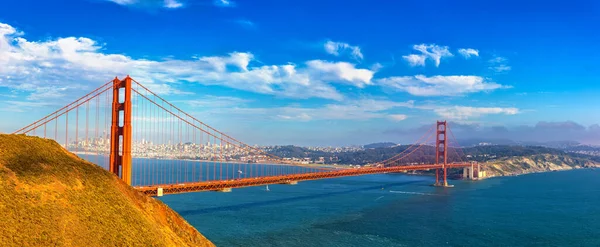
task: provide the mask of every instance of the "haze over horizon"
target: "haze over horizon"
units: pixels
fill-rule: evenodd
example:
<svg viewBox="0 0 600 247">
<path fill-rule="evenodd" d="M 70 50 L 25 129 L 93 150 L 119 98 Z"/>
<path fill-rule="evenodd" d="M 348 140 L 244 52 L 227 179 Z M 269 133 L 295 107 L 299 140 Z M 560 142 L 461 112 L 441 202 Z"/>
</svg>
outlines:
<svg viewBox="0 0 600 247">
<path fill-rule="evenodd" d="M 206 123 L 249 144 L 269 145 L 286 144 L 320 146 L 348 146 L 379 142 L 412 143 L 438 120 L 448 120 L 457 140 L 473 138 L 547 142 L 569 140 L 589 144 L 600 144 L 600 116 L 595 108 L 600 104 L 597 62 L 600 50 L 594 48 L 599 42 L 600 2 L 576 0 L 567 5 L 544 1 L 495 1 L 407 1 L 378 4 L 370 2 L 349 1 L 342 4 L 321 1 L 161 0 L 81 0 L 47 1 L 20 0 L 0 3 L 0 119 L 0 132 L 9 133 L 42 117 L 117 76 L 130 75 L 138 81 Z"/>
</svg>

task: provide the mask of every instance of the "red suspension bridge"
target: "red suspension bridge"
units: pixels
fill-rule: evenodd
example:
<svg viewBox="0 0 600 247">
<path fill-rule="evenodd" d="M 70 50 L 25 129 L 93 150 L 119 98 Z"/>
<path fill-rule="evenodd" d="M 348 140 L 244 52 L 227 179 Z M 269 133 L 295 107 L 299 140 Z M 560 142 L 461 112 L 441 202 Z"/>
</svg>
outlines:
<svg viewBox="0 0 600 247">
<path fill-rule="evenodd" d="M 123 181 L 148 195 L 216 190 L 226 191 L 232 188 L 272 184 L 294 184 L 299 181 L 371 174 L 436 169 L 436 186 L 447 186 L 447 169 L 469 167 L 473 170 L 473 163 L 463 161 L 464 154 L 457 144 L 447 123 L 438 121 L 419 140 L 396 155 L 384 161 L 359 168 L 334 168 L 321 165 L 302 163 L 270 154 L 259 147 L 248 145 L 200 121 L 164 99 L 128 76 L 122 80 L 115 78 L 89 93 L 41 119 L 13 133 L 32 135 L 53 139 L 70 151 L 89 161 L 101 166 L 120 177 Z"/>
</svg>

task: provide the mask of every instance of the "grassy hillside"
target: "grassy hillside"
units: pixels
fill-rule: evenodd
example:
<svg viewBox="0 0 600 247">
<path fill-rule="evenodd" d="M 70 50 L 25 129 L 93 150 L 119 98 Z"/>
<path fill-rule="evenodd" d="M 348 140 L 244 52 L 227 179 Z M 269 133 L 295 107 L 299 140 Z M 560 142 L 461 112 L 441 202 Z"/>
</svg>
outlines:
<svg viewBox="0 0 600 247">
<path fill-rule="evenodd" d="M 0 135 L 0 210 L 2 217 L 0 221 L 0 245 L 17 246 L 196 246 L 215 246 L 198 232 L 175 212 L 159 201 L 139 193 L 102 168 L 81 159 L 63 149 L 55 141 L 20 135 Z"/>
</svg>

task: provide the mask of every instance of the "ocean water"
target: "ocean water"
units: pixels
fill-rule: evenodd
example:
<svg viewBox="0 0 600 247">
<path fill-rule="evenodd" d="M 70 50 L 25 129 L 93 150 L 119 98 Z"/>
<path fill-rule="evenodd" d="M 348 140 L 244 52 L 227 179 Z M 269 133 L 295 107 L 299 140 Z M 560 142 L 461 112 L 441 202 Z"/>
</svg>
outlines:
<svg viewBox="0 0 600 247">
<path fill-rule="evenodd" d="M 170 195 L 158 198 L 180 213 L 191 224 L 218 246 L 600 246 L 600 170 L 575 170 L 573 171 L 555 172 L 496 178 L 480 181 L 451 181 L 455 188 L 438 188 L 430 186 L 433 182 L 433 177 L 398 174 L 381 174 L 301 182 L 297 185 L 270 185 L 267 192 L 264 186 L 236 189 L 229 193 L 204 192 Z"/>
</svg>

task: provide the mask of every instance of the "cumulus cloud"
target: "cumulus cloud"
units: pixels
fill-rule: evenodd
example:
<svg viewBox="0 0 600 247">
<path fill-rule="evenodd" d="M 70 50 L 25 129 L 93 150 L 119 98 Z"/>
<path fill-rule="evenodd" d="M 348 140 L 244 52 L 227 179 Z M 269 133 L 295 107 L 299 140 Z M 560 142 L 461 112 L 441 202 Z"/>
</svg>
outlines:
<svg viewBox="0 0 600 247">
<path fill-rule="evenodd" d="M 428 56 L 422 55 L 411 54 L 409 55 L 403 56 L 404 59 L 408 61 L 411 66 L 425 66 L 425 61 L 427 57 Z"/>
<path fill-rule="evenodd" d="M 441 60 L 441 58 L 446 57 L 450 57 L 454 55 L 449 51 L 448 46 L 439 46 L 435 44 L 419 44 L 413 46 L 413 49 L 420 52 L 420 54 L 409 54 L 402 57 L 412 66 L 425 66 L 425 62 L 427 59 L 432 60 L 437 67 L 439 67 Z"/>
<path fill-rule="evenodd" d="M 381 118 L 393 118 L 392 116 L 398 114 L 388 114 L 384 112 L 388 110 L 400 107 L 412 107 L 413 103 L 412 101 L 406 102 L 397 102 L 381 100 L 358 100 L 337 104 L 328 104 L 322 107 L 313 108 L 295 107 L 294 106 L 271 109 L 279 112 L 275 115 L 282 119 L 289 120 L 298 120 L 302 121 L 315 120 L 365 120 Z"/>
<path fill-rule="evenodd" d="M 373 70 L 357 68 L 354 64 L 345 62 L 332 62 L 321 60 L 311 60 L 299 65 L 294 64 L 254 65 L 258 63 L 251 52 L 234 52 L 219 56 L 204 56 L 188 60 L 168 59 L 160 60 L 138 59 L 120 54 L 108 54 L 102 52 L 103 46 L 92 39 L 81 37 L 69 37 L 43 41 L 28 41 L 12 26 L 0 23 L 0 87 L 15 89 L 29 93 L 31 99 L 43 97 L 60 97 L 76 90 L 89 90 L 118 75 L 128 74 L 158 93 L 163 94 L 172 94 L 183 93 L 174 86 L 183 81 L 208 85 L 219 85 L 252 92 L 295 98 L 309 98 L 313 97 L 337 100 L 342 100 L 343 96 L 330 83 L 341 83 L 361 87 L 372 84 Z M 42 88 L 47 89 L 42 92 L 37 91 Z"/>
<path fill-rule="evenodd" d="M 253 101 L 249 99 L 244 99 L 236 97 L 226 96 L 204 95 L 200 97 L 196 97 L 191 100 L 176 100 L 172 102 L 177 103 L 183 103 L 188 105 L 194 108 L 207 108 L 205 109 L 221 108 L 238 107 Z"/>
<path fill-rule="evenodd" d="M 356 59 L 363 59 L 363 55 L 359 46 L 353 46 L 347 43 L 341 42 L 335 42 L 330 40 L 326 42 L 325 41 L 324 47 L 325 51 L 330 54 L 337 56 L 339 56 L 342 54 L 348 54 L 352 57 Z"/>
<path fill-rule="evenodd" d="M 397 90 L 406 92 L 416 96 L 454 96 L 471 93 L 486 91 L 490 91 L 501 88 L 506 87 L 497 83 L 489 81 L 482 77 L 461 75 L 455 76 L 442 76 L 440 75 L 428 77 L 424 75 L 417 75 L 415 76 L 404 76 L 383 78 L 376 80 L 377 84 Z"/>
<path fill-rule="evenodd" d="M 459 54 L 466 58 L 470 58 L 472 56 L 479 56 L 479 51 L 475 49 L 469 48 L 462 48 L 458 50 Z"/>
<path fill-rule="evenodd" d="M 489 66 L 488 69 L 499 73 L 509 71 L 511 70 L 511 66 L 508 65 L 508 59 L 504 57 L 494 57 L 488 61 Z"/>
<path fill-rule="evenodd" d="M 164 7 L 169 8 L 178 8 L 183 7 L 183 5 L 182 3 L 175 0 L 164 0 Z"/>
<path fill-rule="evenodd" d="M 50 106 L 51 107 L 56 107 L 60 105 L 53 103 L 55 102 L 36 102 L 24 101 L 12 100 L 8 100 L 6 101 L 0 101 L 0 104 L 2 111 L 9 112 L 27 112 L 32 110 L 33 109 L 37 108 Z"/>
<path fill-rule="evenodd" d="M 520 111 L 516 108 L 487 107 L 481 107 L 459 106 L 453 106 L 449 107 L 441 107 L 433 109 L 433 110 L 437 115 L 446 119 L 455 120 L 468 120 L 481 117 L 485 115 L 497 114 L 512 115 L 518 114 Z"/>
<path fill-rule="evenodd" d="M 408 116 L 403 114 L 390 114 L 392 115 L 387 116 L 391 119 L 395 121 L 402 121 L 406 119 L 407 119 Z"/>
<path fill-rule="evenodd" d="M 108 0 L 108 1 L 116 3 L 122 5 L 128 5 L 133 4 L 137 2 L 137 0 Z"/>
<path fill-rule="evenodd" d="M 480 123 L 474 124 L 466 124 L 451 122 L 449 126 L 460 144 L 476 144 L 480 142 L 490 142 L 494 144 L 511 144 L 521 143 L 529 145 L 540 145 L 546 142 L 569 141 L 575 141 L 590 144 L 600 144 L 600 126 L 597 124 L 593 124 L 587 127 L 573 121 L 553 122 L 541 121 L 531 125 L 524 125 L 508 126 L 493 124 L 484 124 Z M 428 129 L 432 125 L 425 125 L 414 129 L 397 128 L 385 130 L 383 134 L 407 136 L 416 133 L 422 133 Z"/>
<path fill-rule="evenodd" d="M 180 1 L 176 0 L 105 0 L 107 1 L 115 3 L 120 5 L 127 6 L 135 7 L 150 8 L 163 8 L 174 9 L 184 7 L 184 6 Z"/>
<path fill-rule="evenodd" d="M 213 2 L 215 6 L 222 7 L 235 7 L 235 2 L 234 2 L 230 0 L 214 0 Z"/>
<path fill-rule="evenodd" d="M 247 118 L 247 116 L 252 116 L 252 119 L 267 119 L 283 121 L 289 120 L 300 121 L 327 120 L 359 120 L 382 119 L 388 119 L 394 121 L 401 121 L 407 118 L 406 115 L 389 112 L 403 108 L 414 108 L 414 101 L 398 102 L 379 99 L 370 99 L 346 100 L 342 102 L 315 107 L 303 107 L 294 105 L 266 108 L 261 107 L 257 108 L 248 107 L 244 106 L 245 102 L 240 99 L 227 100 L 222 106 L 223 108 L 208 102 L 197 105 L 202 107 L 206 104 L 212 104 L 211 107 L 207 108 L 210 114 L 225 114 L 229 117 Z M 239 106 L 234 106 L 229 103 L 238 102 Z M 199 101 L 205 102 L 203 99 Z"/>
<path fill-rule="evenodd" d="M 372 83 L 371 81 L 374 75 L 374 71 L 367 69 L 359 69 L 354 66 L 356 65 L 346 62 L 331 62 L 320 60 L 313 60 L 307 62 L 307 66 L 311 71 L 312 76 L 316 78 L 322 78 L 323 80 L 336 82 L 334 81 L 344 82 L 355 86 L 361 88 Z"/>
</svg>

